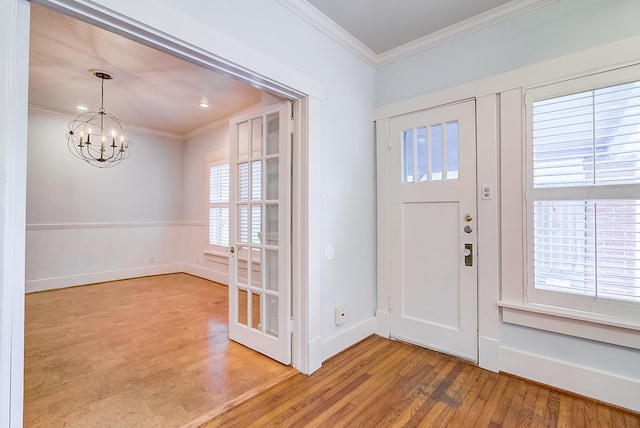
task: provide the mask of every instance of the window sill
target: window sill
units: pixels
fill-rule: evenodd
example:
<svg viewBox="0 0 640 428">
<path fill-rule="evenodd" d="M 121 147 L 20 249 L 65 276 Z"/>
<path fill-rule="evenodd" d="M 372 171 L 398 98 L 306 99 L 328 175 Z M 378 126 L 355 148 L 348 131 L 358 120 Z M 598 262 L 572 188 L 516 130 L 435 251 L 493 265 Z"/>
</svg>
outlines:
<svg viewBox="0 0 640 428">
<path fill-rule="evenodd" d="M 568 335 L 636 349 L 640 349 L 640 324 L 629 320 L 596 314 L 537 304 L 522 304 L 500 301 L 497 305 L 502 308 L 502 318 L 504 322 Z"/>
<path fill-rule="evenodd" d="M 206 260 L 220 263 L 224 263 L 227 264 L 228 262 L 228 255 L 227 253 L 222 251 L 206 249 L 202 251 L 204 255 Z"/>
</svg>

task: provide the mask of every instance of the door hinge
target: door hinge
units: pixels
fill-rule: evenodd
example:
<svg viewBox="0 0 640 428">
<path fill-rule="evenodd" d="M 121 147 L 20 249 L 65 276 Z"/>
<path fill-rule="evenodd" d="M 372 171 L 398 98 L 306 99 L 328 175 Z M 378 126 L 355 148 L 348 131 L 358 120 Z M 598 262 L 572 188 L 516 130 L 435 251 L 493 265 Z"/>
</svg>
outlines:
<svg viewBox="0 0 640 428">
<path fill-rule="evenodd" d="M 392 310 L 392 298 L 390 295 L 388 298 L 388 311 L 391 312 Z"/>
<path fill-rule="evenodd" d="M 295 319 L 291 318 L 289 320 L 289 331 L 292 335 L 294 331 L 294 320 Z"/>
<path fill-rule="evenodd" d="M 388 143 L 387 145 L 388 151 L 391 151 L 392 146 L 391 143 L 391 137 L 392 136 L 388 135 Z"/>
<path fill-rule="evenodd" d="M 292 118 L 289 119 L 288 128 L 289 128 L 288 130 L 290 134 L 294 134 L 295 124 L 295 120 Z"/>
</svg>

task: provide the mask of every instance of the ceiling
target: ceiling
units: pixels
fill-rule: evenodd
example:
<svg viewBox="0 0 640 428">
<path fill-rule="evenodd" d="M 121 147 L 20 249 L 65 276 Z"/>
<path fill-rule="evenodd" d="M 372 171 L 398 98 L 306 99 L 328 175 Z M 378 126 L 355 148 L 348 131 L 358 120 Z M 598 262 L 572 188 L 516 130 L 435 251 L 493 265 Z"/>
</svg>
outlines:
<svg viewBox="0 0 640 428">
<path fill-rule="evenodd" d="M 511 2 L 512 0 L 353 0 L 337 1 L 333 0 L 306 0 L 313 6 L 357 39 L 373 52 L 378 55 L 399 47 L 409 42 L 422 38 Z"/>
<path fill-rule="evenodd" d="M 31 16 L 29 88 L 29 103 L 31 107 L 75 116 L 81 113 L 76 106 L 83 105 L 94 111 L 99 110 L 101 80 L 90 74 L 90 69 L 104 70 L 115 76 L 113 80 L 105 81 L 104 106 L 106 111 L 113 114 L 131 126 L 182 136 L 259 103 L 261 99 L 261 91 L 243 83 L 101 29 L 32 3 Z M 210 108 L 198 107 L 203 100 L 209 102 Z"/>
<path fill-rule="evenodd" d="M 91 74 L 89 70 L 98 69 L 114 75 L 114 79 L 105 82 L 105 109 L 133 127 L 149 129 L 182 137 L 198 129 L 260 103 L 262 95 L 260 90 L 235 80 L 38 5 L 31 2 L 29 101 L 30 107 L 75 116 L 81 113 L 76 107 L 81 104 L 96 112 L 100 106 L 100 80 Z M 368 0 L 278 0 L 284 3 L 292 2 L 304 5 L 314 14 L 328 18 L 366 46 L 372 55 L 379 55 L 507 4 L 512 0 Z M 209 103 L 209 108 L 198 107 L 203 100 Z"/>
</svg>

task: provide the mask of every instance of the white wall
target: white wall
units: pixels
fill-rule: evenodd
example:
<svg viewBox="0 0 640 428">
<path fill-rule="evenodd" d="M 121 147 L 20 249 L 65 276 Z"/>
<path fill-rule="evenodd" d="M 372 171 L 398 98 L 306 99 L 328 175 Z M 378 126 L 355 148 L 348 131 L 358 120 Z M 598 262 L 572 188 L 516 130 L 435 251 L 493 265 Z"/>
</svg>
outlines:
<svg viewBox="0 0 640 428">
<path fill-rule="evenodd" d="M 225 121 L 185 139 L 184 162 L 184 215 L 185 225 L 183 237 L 185 250 L 184 255 L 185 269 L 190 273 L 228 285 L 228 262 L 222 258 L 205 254 L 204 250 L 208 248 L 207 211 L 207 205 L 208 177 L 205 165 L 206 160 L 228 159 L 229 153 L 229 136 L 228 125 Z"/>
<path fill-rule="evenodd" d="M 309 329 L 309 344 L 312 353 L 320 355 L 320 361 L 373 332 L 373 318 L 375 306 L 375 156 L 372 117 L 374 98 L 374 70 L 333 41 L 275 1 L 247 0 L 229 2 L 185 2 L 178 0 L 162 0 L 162 4 L 228 36 L 320 82 L 324 88 L 322 100 L 313 100 L 312 106 L 320 109 L 312 112 L 308 170 L 309 178 L 309 282 L 310 296 L 307 304 L 312 317 Z M 197 34 L 178 21 L 162 23 L 167 31 L 203 40 L 206 36 Z M 347 309 L 346 322 L 339 327 L 335 325 L 333 307 L 340 301 Z M 138 13 L 124 0 L 100 1 L 115 10 L 123 9 Z M 146 9 L 140 12 L 141 22 L 156 22 Z M 330 245 L 335 249 L 335 257 L 329 261 L 325 256 L 325 248 Z M 341 338 L 350 337 L 342 343 Z"/>
<path fill-rule="evenodd" d="M 181 234 L 183 213 L 183 141 L 133 131 L 132 157 L 114 168 L 98 169 L 74 157 L 68 152 L 64 136 L 68 130 L 67 125 L 70 118 L 30 111 L 28 133 L 26 267 L 27 292 L 156 273 L 175 271 L 177 263 L 182 263 L 183 254 Z"/>
<path fill-rule="evenodd" d="M 380 106 L 483 78 L 507 71 L 638 34 L 637 18 L 640 14 L 640 3 L 636 0 L 561 0 L 541 8 L 434 48 L 403 60 L 379 68 L 376 73 L 376 105 Z"/>
<path fill-rule="evenodd" d="M 522 290 L 524 275 L 522 269 L 522 227 L 513 227 L 513 219 L 522 217 L 522 114 L 523 102 L 520 89 L 633 62 L 640 62 L 640 29 L 631 19 L 640 15 L 640 3 L 633 1 L 567 1 L 558 2 L 510 21 L 385 67 L 377 74 L 378 106 L 375 115 L 379 119 L 477 96 L 478 134 L 478 183 L 492 183 L 496 192 L 493 201 L 479 201 L 478 213 L 479 249 L 479 324 L 480 364 L 484 367 L 508 372 L 638 411 L 640 407 L 637 397 L 640 390 L 640 350 L 502 322 L 497 302 L 505 297 L 507 287 Z M 379 299 L 379 310 L 385 311 L 383 294 Z M 432 64 L 446 65 L 434 70 Z M 563 26 L 571 29 L 565 32 L 560 31 Z M 482 264 L 489 258 L 492 265 Z"/>
</svg>

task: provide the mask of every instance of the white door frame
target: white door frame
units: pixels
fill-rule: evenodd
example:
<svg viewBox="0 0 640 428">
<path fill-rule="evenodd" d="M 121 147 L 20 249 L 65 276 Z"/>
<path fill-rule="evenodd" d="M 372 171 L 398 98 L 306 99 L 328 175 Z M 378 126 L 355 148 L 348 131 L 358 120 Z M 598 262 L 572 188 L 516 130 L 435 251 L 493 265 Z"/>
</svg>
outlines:
<svg viewBox="0 0 640 428">
<path fill-rule="evenodd" d="M 193 40 L 194 29 L 186 32 L 181 29 L 190 25 L 171 20 L 165 21 L 147 13 L 150 7 L 171 9 L 150 0 L 123 2 L 104 1 L 114 9 L 82 0 L 33 0 L 40 4 L 215 71 L 228 75 L 259 88 L 292 100 L 297 130 L 294 142 L 292 190 L 292 223 L 293 233 L 292 256 L 292 296 L 294 309 L 293 366 L 305 374 L 319 369 L 321 358 L 309 345 L 319 328 L 310 315 L 313 310 L 309 303 L 319 291 L 308 288 L 308 155 L 309 142 L 319 140 L 319 129 L 308 117 L 319 115 L 324 88 L 321 83 L 195 20 L 189 24 L 200 25 L 199 39 Z M 0 45 L 8 48 L 7 61 L 0 73 L 6 73 L 9 92 L 0 105 L 2 132 L 0 136 L 0 171 L 7 178 L 0 193 L 4 207 L 1 219 L 3 247 L 1 254 L 0 315 L 0 426 L 21 427 L 23 410 L 25 241 L 26 213 L 26 149 L 27 137 L 29 0 L 3 0 L 0 9 L 3 16 L 0 22 L 7 30 L 0 35 Z"/>
</svg>

